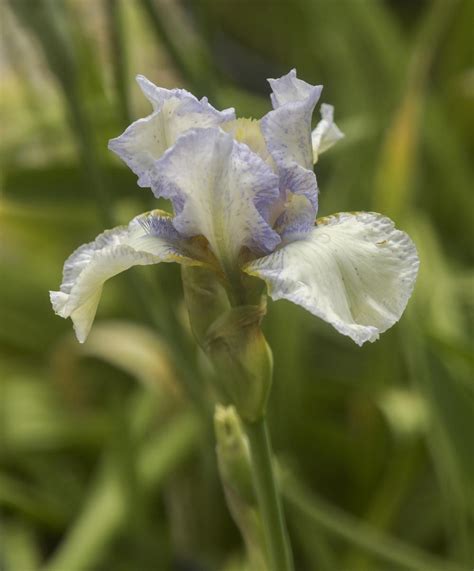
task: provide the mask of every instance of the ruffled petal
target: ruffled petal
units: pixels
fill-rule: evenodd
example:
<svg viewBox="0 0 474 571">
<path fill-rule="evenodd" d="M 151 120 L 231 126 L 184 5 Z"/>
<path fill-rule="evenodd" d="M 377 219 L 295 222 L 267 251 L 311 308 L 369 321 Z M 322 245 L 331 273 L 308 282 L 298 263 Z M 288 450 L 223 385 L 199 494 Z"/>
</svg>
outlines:
<svg viewBox="0 0 474 571">
<path fill-rule="evenodd" d="M 313 163 L 316 164 L 318 160 L 319 155 L 327 150 L 345 136 L 334 122 L 334 106 L 327 104 L 321 104 L 321 119 L 313 131 L 311 136 L 312 140 L 313 158 Z"/>
<path fill-rule="evenodd" d="M 273 92 L 271 96 L 274 109 L 261 119 L 261 128 L 266 141 L 268 150 L 277 167 L 280 178 L 281 205 L 278 224 L 283 234 L 287 231 L 309 232 L 313 225 L 317 210 L 318 188 L 313 169 L 313 158 L 311 138 L 311 120 L 313 111 L 322 91 L 322 86 L 313 86 L 297 78 L 294 68 L 287 75 L 277 79 L 269 79 Z M 306 211 L 303 217 L 292 211 L 293 207 L 292 195 L 302 195 L 308 200 L 309 215 Z M 292 220 L 290 228 L 287 220 Z M 284 214 L 289 210 L 288 215 Z"/>
<path fill-rule="evenodd" d="M 289 103 L 306 102 L 316 97 L 315 105 L 322 91 L 322 86 L 314 86 L 302 80 L 297 78 L 296 69 L 292 69 L 288 74 L 276 79 L 269 78 L 268 81 L 272 89 L 272 93 L 270 96 L 273 108 L 276 109 Z"/>
<path fill-rule="evenodd" d="M 63 273 L 63 280 L 59 291 L 49 292 L 54 312 L 64 318 L 71 317 L 77 337 L 81 343 L 85 341 L 92 325 L 100 298 L 104 282 L 110 278 L 133 266 L 175 261 L 192 265 L 202 263 L 192 258 L 195 246 L 186 242 L 175 229 L 170 218 L 155 212 L 135 217 L 128 226 L 117 227 L 102 233 L 92 242 L 79 247 L 65 262 Z"/>
<path fill-rule="evenodd" d="M 183 89 L 168 89 L 159 87 L 142 75 L 137 75 L 136 80 L 145 97 L 149 100 L 153 107 L 154 111 L 160 110 L 164 102 L 169 99 L 174 98 L 188 103 L 190 109 L 194 109 L 198 112 L 205 113 L 213 117 L 219 122 L 229 121 L 235 119 L 235 112 L 234 108 L 228 108 L 222 111 L 216 110 L 213 106 L 209 104 L 207 97 L 204 97 L 199 100 L 189 92 Z"/>
<path fill-rule="evenodd" d="M 156 162 L 168 148 L 172 146 L 180 135 L 193 128 L 215 127 L 224 122 L 235 118 L 235 113 L 233 109 L 228 109 L 221 112 L 212 107 L 206 98 L 198 100 L 190 93 L 181 89 L 170 90 L 158 87 L 142 76 L 138 76 L 137 81 L 143 92 L 152 104 L 154 112 L 146 118 L 140 119 L 130 125 L 120 136 L 109 141 L 109 148 L 123 160 L 139 178 L 138 185 L 144 187 L 150 187 L 154 174 Z"/>
<path fill-rule="evenodd" d="M 243 269 L 267 281 L 270 296 L 275 300 L 284 298 L 296 303 L 331 324 L 341 333 L 350 337 L 360 346 L 367 341 L 373 341 L 400 319 L 413 290 L 419 264 L 416 248 L 407 234 L 396 229 L 391 220 L 377 213 L 343 213 L 318 220 L 317 225 L 304 239 L 287 244 L 268 256 L 255 260 Z"/>
<path fill-rule="evenodd" d="M 280 237 L 271 227 L 268 222 L 269 211 L 272 203 L 279 198 L 278 179 L 269 166 L 246 145 L 237 142 L 228 134 L 219 129 L 196 129 L 182 136 L 158 163 L 159 175 L 153 185 L 155 194 L 172 200 L 177 215 L 173 223 L 181 235 L 188 236 L 203 235 L 209 242 L 211 249 L 224 266 L 235 263 L 241 249 L 244 245 L 259 254 L 271 252 L 280 241 Z"/>
</svg>

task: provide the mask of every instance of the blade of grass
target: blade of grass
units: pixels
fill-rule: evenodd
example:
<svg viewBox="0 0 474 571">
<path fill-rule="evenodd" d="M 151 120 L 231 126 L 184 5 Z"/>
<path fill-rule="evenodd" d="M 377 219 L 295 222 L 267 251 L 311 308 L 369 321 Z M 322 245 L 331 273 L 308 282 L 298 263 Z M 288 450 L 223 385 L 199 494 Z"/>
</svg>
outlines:
<svg viewBox="0 0 474 571">
<path fill-rule="evenodd" d="M 72 130 L 75 136 L 85 173 L 93 193 L 98 203 L 101 217 L 108 227 L 113 226 L 111 203 L 104 187 L 98 163 L 96 159 L 97 153 L 93 135 L 89 121 L 83 108 L 79 84 L 79 73 L 71 44 L 65 36 L 64 28 L 61 24 L 62 11 L 66 6 L 58 6 L 46 0 L 39 0 L 33 3 L 22 0 L 18 1 L 10 0 L 10 6 L 20 22 L 28 29 L 40 46 L 45 56 L 46 61 L 61 87 Z"/>
<path fill-rule="evenodd" d="M 415 443 L 411 442 L 396 448 L 390 458 L 382 481 L 375 490 L 368 510 L 364 518 L 367 523 L 380 530 L 388 530 L 402 507 L 419 467 L 420 449 Z M 368 571 L 374 567 L 367 552 L 363 553 L 358 549 L 349 552 L 345 567 L 354 571 Z"/>
<path fill-rule="evenodd" d="M 416 160 L 421 140 L 421 118 L 426 100 L 427 80 L 443 37 L 458 5 L 458 1 L 448 2 L 437 0 L 427 6 L 425 16 L 420 27 L 408 72 L 404 97 L 387 134 L 378 167 L 374 197 L 376 209 L 388 214 L 398 220 L 403 216 L 408 217 L 413 201 L 413 179 L 418 164 Z M 409 325 L 406 318 L 403 326 L 403 344 L 412 379 L 423 393 L 430 407 L 434 428 L 428 435 L 428 443 L 438 476 L 446 513 L 445 520 L 446 534 L 454 556 L 461 561 L 469 562 L 468 535 L 469 508 L 463 498 L 465 482 L 461 474 L 463 461 L 454 444 L 447 436 L 443 427 L 450 424 L 448 403 L 438 401 L 440 396 L 436 387 L 429 350 L 414 319 Z M 421 249 L 426 250 L 425 244 L 419 242 Z M 422 262 L 421 273 L 426 273 Z M 413 229 L 420 225 L 416 220 Z M 422 301 L 415 298 L 418 305 Z"/>
<path fill-rule="evenodd" d="M 126 48 L 127 43 L 124 32 L 122 6 L 122 0 L 106 0 L 106 6 L 108 22 L 114 79 L 115 86 L 118 98 L 118 105 L 122 122 L 124 126 L 130 123 L 132 119 L 128 86 L 128 72 Z"/>
<path fill-rule="evenodd" d="M 43 571 L 86 571 L 97 568 L 106 549 L 113 538 L 126 522 L 126 501 L 113 466 L 107 461 L 102 469 L 85 502 L 83 508 L 63 542 L 44 567 Z M 153 438 L 141 445 L 137 452 L 137 477 L 144 492 L 157 494 L 164 481 L 192 452 L 200 437 L 202 425 L 196 415 L 189 410 L 179 414 L 168 422 Z"/>
<path fill-rule="evenodd" d="M 397 219 L 408 207 L 410 203 L 413 178 L 420 138 L 420 127 L 427 80 L 437 49 L 458 2 L 454 0 L 450 3 L 443 0 L 435 0 L 427 9 L 427 13 L 420 27 L 407 75 L 405 92 L 400 105 L 394 116 L 383 145 L 376 175 L 374 202 L 376 210 L 387 214 Z"/>
<path fill-rule="evenodd" d="M 427 434 L 427 441 L 437 475 L 445 514 L 444 518 L 445 532 L 450 544 L 451 550 L 456 558 L 468 564 L 472 556 L 472 546 L 469 522 L 472 511 L 472 494 L 469 495 L 468 487 L 472 477 L 472 471 L 463 460 L 464 455 L 469 461 L 469 451 L 464 454 L 455 447 L 452 441 L 453 437 L 461 443 L 466 441 L 466 434 L 472 434 L 467 421 L 471 416 L 456 405 L 457 399 L 463 396 L 458 396 L 456 387 L 452 382 L 449 389 L 450 395 L 440 395 L 447 390 L 440 391 L 441 385 L 445 385 L 450 379 L 436 380 L 434 370 L 422 337 L 417 331 L 413 313 L 409 312 L 403 328 L 402 343 L 404 348 L 412 382 L 423 395 L 430 407 L 432 425 Z M 468 403 L 464 400 L 464 407 L 469 407 Z"/>
<path fill-rule="evenodd" d="M 190 84 L 192 90 L 196 96 L 207 96 L 210 100 L 215 102 L 215 80 L 213 76 L 213 66 L 204 43 L 199 41 L 188 24 L 184 20 L 179 4 L 167 2 L 163 5 L 155 0 L 139 0 L 143 10 L 149 20 L 158 43 L 162 45 L 176 67 L 185 80 Z"/>
<path fill-rule="evenodd" d="M 283 483 L 283 496 L 288 505 L 290 513 L 299 518 L 303 518 L 316 534 L 321 528 L 375 555 L 380 559 L 413 571 L 467 571 L 454 563 L 442 560 L 383 533 L 361 520 L 330 504 L 305 488 L 292 477 L 285 476 Z"/>
<path fill-rule="evenodd" d="M 5 474 L 0 473 L 0 506 L 12 508 L 27 519 L 49 529 L 56 530 L 60 529 L 65 523 L 68 517 L 67 510 L 57 501 L 55 501 L 48 497 L 43 497 L 40 491 L 32 490 L 15 479 Z"/>
<path fill-rule="evenodd" d="M 56 77 L 61 87 L 80 155 L 83 161 L 84 171 L 88 176 L 103 223 L 109 228 L 115 225 L 113 213 L 113 203 L 103 183 L 100 165 L 90 121 L 80 96 L 78 78 L 80 72 L 75 64 L 74 54 L 59 24 L 59 17 L 56 11 L 57 5 L 46 0 L 39 0 L 32 4 L 24 0 L 16 1 L 10 0 L 10 6 L 18 18 L 36 39 L 44 52 L 45 58 Z M 193 355 L 192 342 L 182 329 L 173 310 L 159 293 L 155 284 L 152 285 L 135 272 L 131 271 L 127 275 L 132 300 L 137 303 L 146 319 L 151 320 L 158 331 L 163 333 L 168 342 L 185 388 L 191 399 L 204 409 L 206 406 L 199 381 L 200 372 L 195 365 Z M 62 5 L 61 10 L 67 9 Z"/>
<path fill-rule="evenodd" d="M 2 565 L 5 565 L 4 569 L 7 571 L 33 571 L 39 568 L 40 562 L 40 550 L 35 536 L 32 530 L 28 527 L 20 523 L 14 522 L 2 523 Z"/>
</svg>

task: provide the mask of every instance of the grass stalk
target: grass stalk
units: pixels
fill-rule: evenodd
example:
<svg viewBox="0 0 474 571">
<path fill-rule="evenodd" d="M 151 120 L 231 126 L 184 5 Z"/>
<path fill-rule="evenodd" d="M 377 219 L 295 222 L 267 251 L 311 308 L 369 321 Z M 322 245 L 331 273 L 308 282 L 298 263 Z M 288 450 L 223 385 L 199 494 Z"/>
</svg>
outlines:
<svg viewBox="0 0 474 571">
<path fill-rule="evenodd" d="M 286 476 L 283 481 L 282 490 L 283 496 L 293 517 L 303 518 L 315 533 L 319 533 L 321 529 L 331 533 L 353 545 L 357 545 L 361 548 L 383 560 L 412 571 L 467 571 L 455 563 L 443 560 L 409 545 L 382 532 L 356 517 L 351 515 L 332 505 L 308 490 L 292 477 Z"/>
<path fill-rule="evenodd" d="M 107 547 L 126 522 L 127 514 L 126 498 L 112 466 L 106 462 L 88 497 L 81 512 L 63 542 L 44 567 L 42 571 L 86 571 L 98 567 Z M 137 456 L 137 476 L 140 487 L 146 493 L 157 493 L 165 478 L 191 454 L 200 437 L 202 425 L 194 412 L 186 411 L 176 416 L 149 441 L 142 444 Z"/>
<path fill-rule="evenodd" d="M 131 122 L 132 118 L 127 78 L 128 76 L 126 45 L 123 22 L 123 11 L 122 0 L 106 0 L 106 6 L 108 18 L 113 74 L 114 72 L 114 81 L 118 98 L 118 102 L 120 117 L 124 127 Z"/>
</svg>

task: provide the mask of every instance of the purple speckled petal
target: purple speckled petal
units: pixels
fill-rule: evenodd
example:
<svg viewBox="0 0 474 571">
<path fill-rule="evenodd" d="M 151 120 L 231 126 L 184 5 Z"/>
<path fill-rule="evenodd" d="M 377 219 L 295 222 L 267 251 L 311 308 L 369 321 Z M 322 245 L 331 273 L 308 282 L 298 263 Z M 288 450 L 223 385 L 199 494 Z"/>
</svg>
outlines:
<svg viewBox="0 0 474 571">
<path fill-rule="evenodd" d="M 215 127 L 224 122 L 235 118 L 235 113 L 233 109 L 228 109 L 221 112 L 212 107 L 205 98 L 199 100 L 190 93 L 181 89 L 170 90 L 158 87 L 142 76 L 138 76 L 137 81 L 144 94 L 151 102 L 154 110 L 152 114 L 133 123 L 120 136 L 109 141 L 109 148 L 119 156 L 131 169 L 138 177 L 138 184 L 142 187 L 150 187 L 152 178 L 155 174 L 156 162 L 168 148 L 172 146 L 180 135 L 191 129 L 198 128 Z"/>
<path fill-rule="evenodd" d="M 273 226 L 276 231 L 281 235 L 283 244 L 296 240 L 304 238 L 309 232 L 308 228 L 313 228 L 315 220 L 315 213 L 313 205 L 309 201 L 307 197 L 301 194 L 291 194 L 286 203 L 283 213 L 278 217 Z"/>
<path fill-rule="evenodd" d="M 271 96 L 274 109 L 261 119 L 261 127 L 270 153 L 277 167 L 280 178 L 280 189 L 282 201 L 282 211 L 279 218 L 279 230 L 283 236 L 286 232 L 285 219 L 291 220 L 291 227 L 287 229 L 293 233 L 296 227 L 301 232 L 310 232 L 317 212 L 318 200 L 318 191 L 316 179 L 313 170 L 313 160 L 311 138 L 311 120 L 313 111 L 322 91 L 322 86 L 313 86 L 297 78 L 295 69 L 291 71 L 280 79 L 269 79 L 273 92 Z M 301 202 L 291 200 L 293 195 L 301 195 L 306 197 L 309 211 L 300 211 Z M 297 203 L 298 212 L 290 212 Z"/>
<path fill-rule="evenodd" d="M 190 265 L 201 264 L 192 257 L 195 247 L 179 235 L 169 217 L 158 211 L 154 211 L 134 218 L 127 226 L 122 226 L 103 232 L 92 242 L 79 247 L 65 262 L 60 290 L 49 292 L 54 312 L 64 318 L 72 319 L 77 338 L 81 343 L 86 340 L 92 325 L 100 299 L 104 283 L 110 278 L 133 266 L 154 264 L 161 262 L 178 262 Z"/>
<path fill-rule="evenodd" d="M 340 213 L 317 221 L 316 227 L 302 239 L 294 241 L 281 247 L 271 254 L 256 260 L 244 267 L 246 272 L 261 278 L 267 282 L 269 294 L 274 300 L 288 299 L 329 323 L 339 332 L 350 337 L 360 346 L 367 341 L 372 342 L 399 320 L 413 291 L 419 265 L 419 260 L 415 246 L 407 234 L 396 229 L 392 221 L 380 214 L 362 212 L 358 213 Z"/>
<path fill-rule="evenodd" d="M 166 152 L 157 165 L 158 175 L 152 187 L 155 194 L 172 200 L 177 214 L 173 224 L 183 236 L 203 235 L 207 238 L 212 250 L 225 266 L 235 263 L 243 245 L 260 254 L 271 252 L 280 241 L 280 237 L 271 227 L 268 222 L 270 206 L 279 197 L 278 178 L 264 161 L 245 145 L 237 142 L 228 134 L 218 129 L 196 129 L 182 136 L 170 150 Z"/>
</svg>

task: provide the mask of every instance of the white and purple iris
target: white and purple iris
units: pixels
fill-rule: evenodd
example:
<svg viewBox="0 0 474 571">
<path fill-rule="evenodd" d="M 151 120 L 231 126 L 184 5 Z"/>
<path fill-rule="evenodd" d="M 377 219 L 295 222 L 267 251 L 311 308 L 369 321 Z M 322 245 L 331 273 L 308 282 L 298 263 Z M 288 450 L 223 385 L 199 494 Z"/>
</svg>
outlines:
<svg viewBox="0 0 474 571">
<path fill-rule="evenodd" d="M 120 156 L 138 177 L 139 186 L 151 188 L 155 196 L 171 199 L 175 217 L 158 210 L 135 217 L 128 225 L 106 231 L 94 241 L 79 248 L 66 260 L 60 292 L 50 292 L 54 311 L 62 317 L 72 319 L 78 340 L 84 343 L 94 320 L 104 281 L 133 266 L 169 262 L 210 267 L 222 278 L 247 273 L 265 280 L 272 299 L 288 299 L 329 323 L 360 345 L 367 341 L 374 341 L 400 318 L 412 292 L 419 264 L 416 248 L 408 235 L 396 229 L 390 219 L 375 213 L 341 213 L 315 221 L 318 205 L 318 189 L 313 167 L 319 155 L 343 136 L 333 120 L 333 107 L 322 104 L 322 119 L 312 132 L 311 125 L 312 113 L 323 89 L 300 80 L 293 69 L 287 76 L 270 80 L 273 109 L 260 120 L 236 119 L 233 108 L 217 112 L 206 99 L 198 100 L 186 90 L 159 88 L 143 77 L 138 76 L 138 84 L 153 106 L 152 114 L 135 122 L 119 137 L 111 140 L 108 147 Z"/>
</svg>

